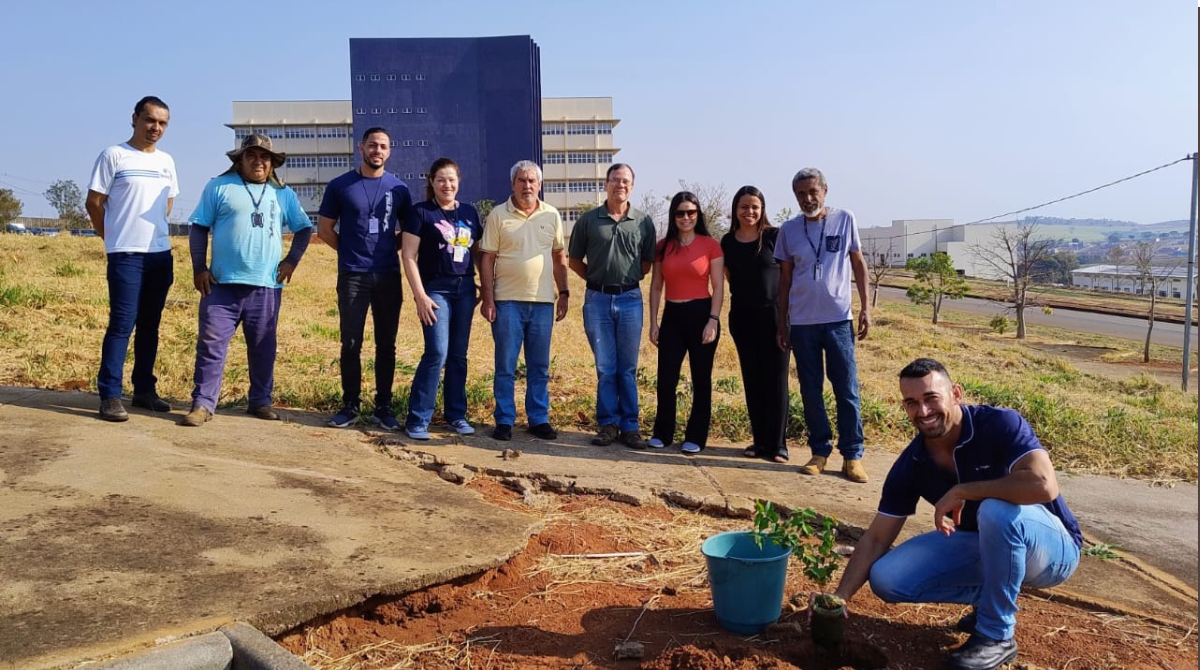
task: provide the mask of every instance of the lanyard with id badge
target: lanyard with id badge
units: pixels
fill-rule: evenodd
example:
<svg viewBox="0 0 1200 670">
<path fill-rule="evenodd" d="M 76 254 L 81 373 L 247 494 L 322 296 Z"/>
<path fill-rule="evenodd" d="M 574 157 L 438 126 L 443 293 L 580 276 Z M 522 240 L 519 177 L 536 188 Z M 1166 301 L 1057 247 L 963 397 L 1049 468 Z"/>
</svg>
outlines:
<svg viewBox="0 0 1200 670">
<path fill-rule="evenodd" d="M 815 258 L 815 262 L 813 270 L 813 281 L 822 281 L 823 277 L 823 266 L 821 260 L 821 250 L 824 245 L 825 235 L 825 228 L 827 220 L 827 216 L 821 218 L 821 231 L 818 239 L 822 244 L 814 244 L 812 241 L 807 229 L 807 220 L 805 220 L 805 237 L 813 251 Z"/>
<path fill-rule="evenodd" d="M 247 183 L 242 179 L 243 185 L 252 203 L 254 210 L 251 216 L 251 224 L 252 228 L 264 228 L 264 215 L 260 210 L 260 206 L 265 195 L 267 187 L 267 183 L 263 182 L 262 189 L 256 200 Z"/>
<path fill-rule="evenodd" d="M 379 194 L 384 180 L 380 177 L 377 181 L 374 198 L 372 198 L 368 192 L 365 185 L 366 177 L 360 180 L 368 206 L 368 234 L 379 234 L 381 230 L 380 221 L 375 211 L 377 205 L 379 201 Z M 383 221 L 383 231 L 386 232 L 387 221 Z"/>
<path fill-rule="evenodd" d="M 453 237 L 449 240 L 449 245 L 454 263 L 458 264 L 463 262 L 466 256 L 467 251 L 471 245 L 471 229 L 463 221 L 459 219 L 459 211 L 457 202 L 449 218 L 453 226 Z M 451 211 L 444 208 L 440 208 L 443 215 L 445 215 Z"/>
</svg>

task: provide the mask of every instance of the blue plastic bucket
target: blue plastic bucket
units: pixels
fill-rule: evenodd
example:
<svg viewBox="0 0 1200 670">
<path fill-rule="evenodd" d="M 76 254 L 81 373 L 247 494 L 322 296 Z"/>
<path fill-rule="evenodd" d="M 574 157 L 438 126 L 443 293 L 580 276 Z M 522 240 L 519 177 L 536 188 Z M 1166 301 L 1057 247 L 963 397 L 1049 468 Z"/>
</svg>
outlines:
<svg viewBox="0 0 1200 670">
<path fill-rule="evenodd" d="M 706 558 L 716 618 L 723 629 L 736 634 L 759 634 L 768 625 L 777 621 L 781 614 L 788 562 L 792 550 L 766 541 L 760 550 L 749 531 L 732 531 L 715 535 L 703 541 L 702 552 Z"/>
</svg>

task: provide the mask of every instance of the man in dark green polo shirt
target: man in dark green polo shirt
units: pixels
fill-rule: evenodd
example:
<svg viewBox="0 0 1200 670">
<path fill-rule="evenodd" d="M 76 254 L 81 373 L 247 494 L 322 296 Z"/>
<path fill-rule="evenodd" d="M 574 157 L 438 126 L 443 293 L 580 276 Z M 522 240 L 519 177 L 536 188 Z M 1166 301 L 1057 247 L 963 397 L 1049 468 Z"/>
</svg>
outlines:
<svg viewBox="0 0 1200 670">
<path fill-rule="evenodd" d="M 645 449 L 647 445 L 639 431 L 639 408 L 636 376 L 644 309 L 639 283 L 652 266 L 656 241 L 655 225 L 648 215 L 632 207 L 629 200 L 634 184 L 634 172 L 627 164 L 615 163 L 608 169 L 605 187 L 607 198 L 602 205 L 583 214 L 575 224 L 568 247 L 569 267 L 588 283 L 583 311 L 585 331 L 595 357 L 598 380 L 596 415 L 600 430 L 591 443 L 605 447 L 617 439 L 632 449 Z"/>
</svg>

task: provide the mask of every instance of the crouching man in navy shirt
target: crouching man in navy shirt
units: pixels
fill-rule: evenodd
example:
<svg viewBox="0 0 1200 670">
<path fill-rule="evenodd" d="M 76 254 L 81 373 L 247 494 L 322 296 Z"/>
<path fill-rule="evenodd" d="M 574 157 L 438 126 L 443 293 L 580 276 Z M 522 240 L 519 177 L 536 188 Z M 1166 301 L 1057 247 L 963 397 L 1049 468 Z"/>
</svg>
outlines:
<svg viewBox="0 0 1200 670">
<path fill-rule="evenodd" d="M 1014 635 L 1018 594 L 1022 586 L 1044 588 L 1060 584 L 1074 572 L 1079 562 L 1082 539 L 1078 524 L 1060 494 L 1051 460 L 1026 421 L 1014 410 L 962 403 L 963 389 L 952 381 L 945 367 L 935 360 L 920 357 L 901 370 L 899 383 L 905 412 L 919 433 L 893 464 L 884 486 L 877 514 L 856 548 L 835 593 L 847 601 L 869 580 L 873 592 L 886 602 L 947 602 L 973 605 L 975 609 L 956 625 L 960 631 L 971 633 L 967 641 L 949 654 L 950 667 L 962 670 L 992 669 L 1013 661 L 1018 654 Z M 934 529 L 891 548 L 908 516 L 914 515 L 919 497 L 934 505 Z"/>
</svg>

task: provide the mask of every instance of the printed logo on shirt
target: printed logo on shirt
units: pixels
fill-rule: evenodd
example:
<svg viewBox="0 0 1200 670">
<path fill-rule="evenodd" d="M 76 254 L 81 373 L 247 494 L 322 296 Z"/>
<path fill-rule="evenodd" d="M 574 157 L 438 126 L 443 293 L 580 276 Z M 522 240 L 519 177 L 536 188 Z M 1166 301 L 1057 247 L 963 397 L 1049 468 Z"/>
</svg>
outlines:
<svg viewBox="0 0 1200 670">
<path fill-rule="evenodd" d="M 825 237 L 825 249 L 827 252 L 834 253 L 841 251 L 842 247 L 842 235 L 831 235 Z"/>
</svg>

